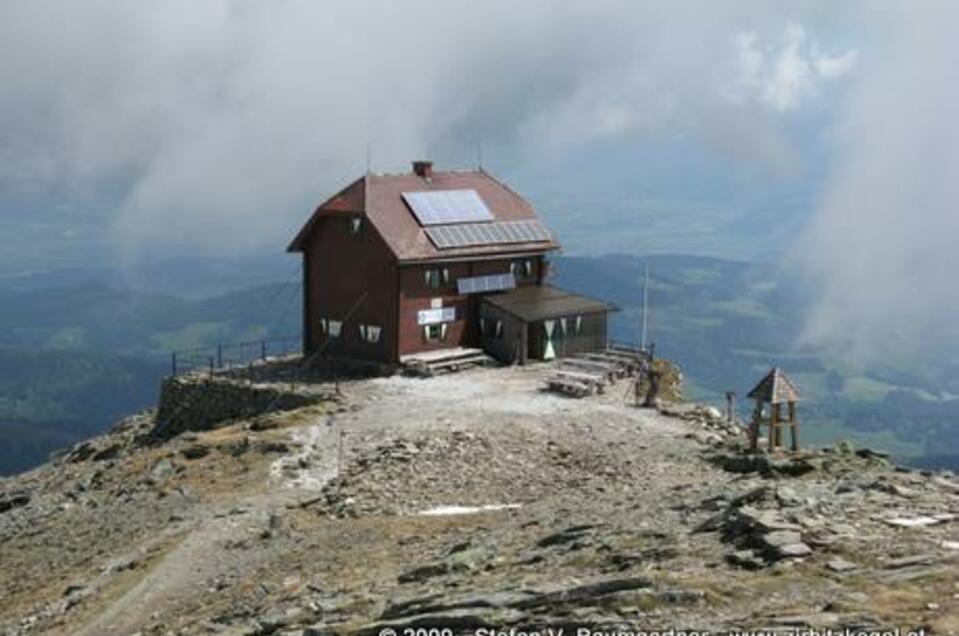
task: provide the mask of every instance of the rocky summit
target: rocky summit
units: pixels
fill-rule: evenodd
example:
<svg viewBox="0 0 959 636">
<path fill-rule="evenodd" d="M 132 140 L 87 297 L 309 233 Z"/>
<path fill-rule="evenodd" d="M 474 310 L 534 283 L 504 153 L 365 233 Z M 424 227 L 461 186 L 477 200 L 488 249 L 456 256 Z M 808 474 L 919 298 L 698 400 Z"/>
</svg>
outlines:
<svg viewBox="0 0 959 636">
<path fill-rule="evenodd" d="M 343 382 L 336 397 L 261 415 L 244 416 L 194 430 L 179 416 L 176 431 L 158 436 L 155 412 L 133 415 L 102 436 L 67 450 L 36 470 L 0 482 L 0 634 L 122 635 L 215 634 L 244 635 L 407 634 L 409 628 L 436 627 L 460 633 L 583 627 L 595 630 L 764 630 L 786 634 L 805 627 L 868 630 L 901 628 L 933 634 L 959 634 L 959 479 L 947 472 L 931 473 L 896 467 L 884 454 L 847 445 L 780 454 L 748 453 L 744 432 L 709 407 L 666 402 L 657 410 L 636 408 L 621 389 L 579 400 L 543 392 L 544 366 L 475 370 L 427 379 L 392 377 Z"/>
</svg>

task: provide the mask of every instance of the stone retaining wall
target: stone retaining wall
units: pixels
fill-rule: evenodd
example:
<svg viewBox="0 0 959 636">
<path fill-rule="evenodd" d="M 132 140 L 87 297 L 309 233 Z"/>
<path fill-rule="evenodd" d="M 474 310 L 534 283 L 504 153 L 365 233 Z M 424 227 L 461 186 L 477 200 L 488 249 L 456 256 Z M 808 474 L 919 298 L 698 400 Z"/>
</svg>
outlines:
<svg viewBox="0 0 959 636">
<path fill-rule="evenodd" d="M 296 388 L 288 384 L 254 384 L 217 376 L 188 375 L 168 378 L 162 382 L 154 434 L 161 438 L 169 438 L 189 430 L 209 430 L 230 424 L 233 420 L 252 417 L 267 411 L 281 411 L 290 410 L 337 399 L 333 389 L 313 386 L 306 390 Z"/>
</svg>

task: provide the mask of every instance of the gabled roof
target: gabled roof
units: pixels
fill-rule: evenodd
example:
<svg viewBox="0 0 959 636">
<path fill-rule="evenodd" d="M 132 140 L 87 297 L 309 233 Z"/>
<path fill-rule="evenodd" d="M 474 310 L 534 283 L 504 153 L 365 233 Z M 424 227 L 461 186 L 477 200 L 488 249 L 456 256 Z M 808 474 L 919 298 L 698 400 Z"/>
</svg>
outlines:
<svg viewBox="0 0 959 636">
<path fill-rule="evenodd" d="M 438 250 L 432 243 L 402 197 L 402 193 L 439 190 L 475 190 L 497 221 L 538 220 L 535 210 L 523 197 L 484 171 L 433 172 L 429 180 L 412 173 L 391 175 L 366 175 L 358 179 L 319 206 L 288 247 L 289 252 L 303 251 L 307 239 L 315 225 L 323 218 L 343 214 L 362 214 L 376 229 L 399 261 L 413 261 L 517 253 L 540 252 L 558 249 L 559 245 L 553 240 L 546 242 L 502 244 Z"/>
<path fill-rule="evenodd" d="M 546 319 L 564 317 L 579 314 L 589 314 L 618 310 L 615 306 L 609 303 L 573 293 L 554 287 L 545 285 L 520 287 L 504 293 L 498 293 L 484 296 L 483 301 L 525 322 L 532 322 Z"/>
<path fill-rule="evenodd" d="M 778 367 L 774 367 L 756 386 L 747 396 L 752 399 L 760 399 L 765 402 L 772 404 L 794 402 L 798 402 L 800 398 L 799 390 L 793 383 Z"/>
</svg>

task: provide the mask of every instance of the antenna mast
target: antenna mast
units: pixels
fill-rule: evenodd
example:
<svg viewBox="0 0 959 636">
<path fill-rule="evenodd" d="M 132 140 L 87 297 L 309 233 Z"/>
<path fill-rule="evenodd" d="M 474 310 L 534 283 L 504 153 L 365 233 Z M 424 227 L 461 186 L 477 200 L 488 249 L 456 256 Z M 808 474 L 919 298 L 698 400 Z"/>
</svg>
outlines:
<svg viewBox="0 0 959 636">
<path fill-rule="evenodd" d="M 641 349 L 646 350 L 647 342 L 648 314 L 648 294 L 649 272 L 649 262 L 647 261 L 645 265 L 645 269 L 643 285 L 643 308 L 641 334 Z"/>
</svg>

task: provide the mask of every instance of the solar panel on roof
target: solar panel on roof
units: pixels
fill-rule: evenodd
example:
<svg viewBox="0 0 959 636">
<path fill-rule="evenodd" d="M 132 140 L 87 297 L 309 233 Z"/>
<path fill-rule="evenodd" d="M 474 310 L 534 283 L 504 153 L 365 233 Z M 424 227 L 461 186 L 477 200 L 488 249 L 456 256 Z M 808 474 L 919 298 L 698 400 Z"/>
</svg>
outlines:
<svg viewBox="0 0 959 636">
<path fill-rule="evenodd" d="M 422 226 L 475 222 L 493 220 L 493 216 L 479 195 L 475 190 L 436 190 L 432 191 L 404 192 L 402 196 Z"/>
<path fill-rule="evenodd" d="M 507 221 L 487 223 L 467 223 L 429 226 L 423 229 L 437 249 L 446 249 L 490 245 L 550 241 L 552 237 L 543 224 L 537 220 L 524 220 L 520 221 Z"/>
</svg>

